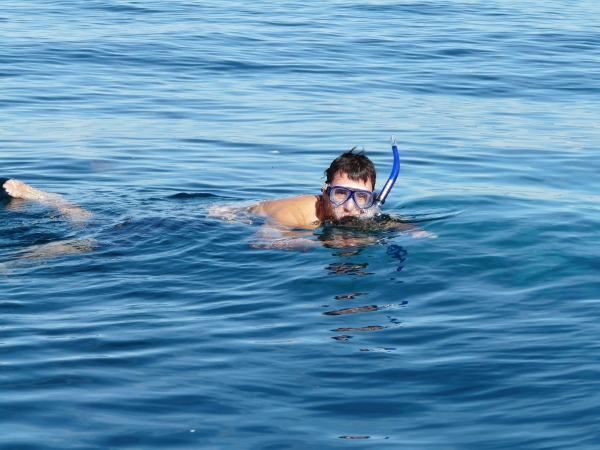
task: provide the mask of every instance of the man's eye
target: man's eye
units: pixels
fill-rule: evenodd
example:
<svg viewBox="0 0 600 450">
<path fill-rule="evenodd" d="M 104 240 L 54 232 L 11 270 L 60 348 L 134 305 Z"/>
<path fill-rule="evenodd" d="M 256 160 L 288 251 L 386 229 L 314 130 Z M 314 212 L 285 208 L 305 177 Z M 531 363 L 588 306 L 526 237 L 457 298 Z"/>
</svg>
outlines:
<svg viewBox="0 0 600 450">
<path fill-rule="evenodd" d="M 368 199 L 369 197 L 370 196 L 364 193 L 356 193 L 355 195 L 358 201 L 359 200 L 363 202 L 366 202 Z"/>
</svg>

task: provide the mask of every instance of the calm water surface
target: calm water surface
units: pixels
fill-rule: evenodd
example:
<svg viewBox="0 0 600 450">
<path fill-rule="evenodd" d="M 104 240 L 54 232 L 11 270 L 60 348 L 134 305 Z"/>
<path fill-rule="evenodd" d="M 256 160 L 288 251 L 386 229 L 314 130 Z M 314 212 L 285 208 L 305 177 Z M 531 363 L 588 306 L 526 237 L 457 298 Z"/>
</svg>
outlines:
<svg viewBox="0 0 600 450">
<path fill-rule="evenodd" d="M 95 213 L 86 227 L 70 223 L 44 204 L 0 202 L 0 447 L 22 449 L 122 448 L 291 449 L 356 448 L 465 449 L 596 449 L 600 444 L 600 235 L 599 129 L 600 53 L 599 3 L 590 1 L 390 1 L 266 2 L 150 0 L 4 1 L 0 10 L 0 176 L 15 177 L 47 191 L 57 192 Z M 439 236 L 433 240 L 400 233 L 376 233 L 371 244 L 345 250 L 320 244 L 323 239 L 342 230 L 317 229 L 314 248 L 304 252 L 252 248 L 248 241 L 260 226 L 208 215 L 209 208 L 319 191 L 323 171 L 338 154 L 357 145 L 377 164 L 380 189 L 392 166 L 389 135 L 396 133 L 403 160 L 400 178 L 384 208 Z"/>
</svg>

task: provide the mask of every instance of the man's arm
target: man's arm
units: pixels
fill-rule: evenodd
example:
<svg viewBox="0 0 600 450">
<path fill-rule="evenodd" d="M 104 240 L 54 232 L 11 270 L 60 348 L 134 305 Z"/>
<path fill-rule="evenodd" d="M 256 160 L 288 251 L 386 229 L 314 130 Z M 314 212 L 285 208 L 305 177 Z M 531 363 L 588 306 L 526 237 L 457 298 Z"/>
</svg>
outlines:
<svg viewBox="0 0 600 450">
<path fill-rule="evenodd" d="M 35 188 L 15 179 L 10 179 L 1 186 L 10 198 L 32 201 L 30 200 L 36 200 L 55 208 L 59 213 L 62 216 L 77 223 L 82 223 L 91 217 L 92 213 L 78 205 L 72 204 L 63 199 L 61 195 L 52 193 L 48 193 Z"/>
<path fill-rule="evenodd" d="M 247 212 L 268 218 L 268 222 L 292 229 L 296 228 L 309 229 L 314 229 L 318 227 L 320 222 L 317 216 L 317 210 L 319 197 L 315 195 L 302 195 L 294 197 L 272 200 L 267 200 L 247 208 Z"/>
<path fill-rule="evenodd" d="M 315 235 L 309 231 L 302 231 L 298 229 L 308 230 L 317 228 L 320 222 L 317 216 L 319 197 L 315 195 L 300 195 L 300 196 L 264 201 L 246 208 L 246 212 L 266 218 L 266 222 L 261 227 L 248 241 L 253 248 L 275 248 L 285 250 L 308 250 L 319 243 L 313 239 L 309 239 Z"/>
</svg>

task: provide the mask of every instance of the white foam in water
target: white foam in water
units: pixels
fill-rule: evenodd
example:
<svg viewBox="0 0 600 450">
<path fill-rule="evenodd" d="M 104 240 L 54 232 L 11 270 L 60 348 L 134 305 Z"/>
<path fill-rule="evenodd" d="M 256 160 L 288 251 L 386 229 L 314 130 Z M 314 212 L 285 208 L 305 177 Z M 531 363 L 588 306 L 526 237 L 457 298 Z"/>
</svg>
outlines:
<svg viewBox="0 0 600 450">
<path fill-rule="evenodd" d="M 362 219 L 371 219 L 380 214 L 381 214 L 381 210 L 380 207 L 374 206 L 366 210 L 363 210 L 362 215 L 361 213 L 358 217 Z"/>
</svg>

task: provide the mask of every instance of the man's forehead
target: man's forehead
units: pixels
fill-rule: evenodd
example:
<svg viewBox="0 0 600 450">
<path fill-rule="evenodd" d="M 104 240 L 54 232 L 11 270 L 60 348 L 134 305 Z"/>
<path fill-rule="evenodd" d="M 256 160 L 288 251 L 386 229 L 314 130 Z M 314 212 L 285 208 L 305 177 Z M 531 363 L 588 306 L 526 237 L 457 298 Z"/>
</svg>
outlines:
<svg viewBox="0 0 600 450">
<path fill-rule="evenodd" d="M 337 171 L 334 176 L 331 185 L 342 185 L 346 187 L 359 187 L 359 188 L 371 190 L 372 184 L 371 180 L 369 177 L 366 182 L 360 179 L 351 179 L 346 172 Z"/>
</svg>

